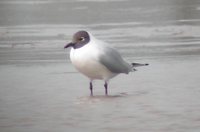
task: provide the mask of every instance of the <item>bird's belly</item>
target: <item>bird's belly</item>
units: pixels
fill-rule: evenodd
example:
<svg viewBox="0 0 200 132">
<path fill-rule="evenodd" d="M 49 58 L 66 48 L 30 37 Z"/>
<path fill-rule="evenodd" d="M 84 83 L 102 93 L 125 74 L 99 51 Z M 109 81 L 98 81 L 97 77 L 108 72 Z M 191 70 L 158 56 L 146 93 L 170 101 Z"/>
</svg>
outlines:
<svg viewBox="0 0 200 132">
<path fill-rule="evenodd" d="M 100 62 L 98 59 L 98 50 L 94 47 L 91 45 L 87 45 L 79 49 L 76 49 L 76 50 L 72 48 L 70 52 L 70 58 L 72 63 L 79 72 L 80 72 L 92 80 L 96 79 L 107 80 L 108 80 L 117 75 L 116 73 L 113 73 L 110 71 L 102 64 Z"/>
<path fill-rule="evenodd" d="M 75 61 L 73 63 L 77 69 L 78 71 L 82 73 L 88 77 L 93 80 L 94 79 L 103 79 L 110 78 L 111 75 L 112 77 L 112 73 L 106 69 L 103 65 L 97 62 L 91 61 L 92 60 L 88 61 L 85 61 L 81 60 L 81 62 Z"/>
<path fill-rule="evenodd" d="M 116 74 L 111 72 L 104 66 L 99 62 L 95 60 L 91 59 L 87 59 L 71 58 L 72 63 L 76 68 L 77 70 L 92 80 L 97 79 L 104 80 L 108 80 L 116 75 L 118 74 Z"/>
</svg>

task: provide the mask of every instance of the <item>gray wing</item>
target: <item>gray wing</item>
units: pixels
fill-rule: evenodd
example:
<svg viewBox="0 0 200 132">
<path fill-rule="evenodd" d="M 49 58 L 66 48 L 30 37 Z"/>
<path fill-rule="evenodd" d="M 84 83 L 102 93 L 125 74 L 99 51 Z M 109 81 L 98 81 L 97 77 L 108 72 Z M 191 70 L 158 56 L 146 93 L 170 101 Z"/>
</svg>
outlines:
<svg viewBox="0 0 200 132">
<path fill-rule="evenodd" d="M 115 73 L 127 73 L 127 74 L 131 71 L 132 67 L 131 69 L 132 66 L 123 60 L 123 59 L 119 53 L 114 49 L 110 47 L 106 47 L 105 49 L 104 47 L 102 54 L 100 56 L 100 62 L 107 68 L 112 72 Z"/>
</svg>

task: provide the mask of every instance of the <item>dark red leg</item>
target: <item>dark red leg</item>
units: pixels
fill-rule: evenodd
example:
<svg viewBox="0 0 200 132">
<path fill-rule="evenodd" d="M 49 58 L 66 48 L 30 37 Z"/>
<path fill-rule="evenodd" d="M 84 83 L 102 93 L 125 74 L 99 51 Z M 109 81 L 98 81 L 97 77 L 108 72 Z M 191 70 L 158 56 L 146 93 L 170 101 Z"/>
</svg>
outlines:
<svg viewBox="0 0 200 132">
<path fill-rule="evenodd" d="M 90 96 L 93 96 L 93 89 L 92 80 L 90 83 L 90 92 L 91 92 Z"/>
<path fill-rule="evenodd" d="M 108 95 L 108 90 L 107 92 L 108 86 L 107 82 L 106 81 L 104 85 L 105 89 L 105 95 Z"/>
</svg>

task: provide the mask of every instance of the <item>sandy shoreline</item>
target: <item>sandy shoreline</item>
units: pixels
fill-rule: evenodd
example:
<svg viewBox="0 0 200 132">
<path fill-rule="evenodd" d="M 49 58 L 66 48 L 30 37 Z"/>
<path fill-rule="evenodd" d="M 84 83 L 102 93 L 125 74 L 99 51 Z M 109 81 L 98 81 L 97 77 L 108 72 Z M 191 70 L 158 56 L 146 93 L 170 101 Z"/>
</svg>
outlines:
<svg viewBox="0 0 200 132">
<path fill-rule="evenodd" d="M 149 60 L 150 66 L 140 69 L 136 72 L 129 75 L 120 75 L 111 81 L 109 87 L 109 97 L 105 97 L 102 82 L 96 81 L 94 88 L 94 98 L 89 98 L 88 79 L 76 72 L 70 63 L 59 63 L 28 65 L 0 65 L 0 82 L 1 86 L 0 93 L 1 102 L 0 113 L 1 116 L 0 125 L 2 131 L 16 131 L 24 132 L 28 130 L 33 131 L 79 131 L 84 128 L 87 131 L 119 131 L 123 130 L 130 131 L 169 131 L 174 130 L 181 131 L 200 130 L 199 115 L 200 104 L 198 100 L 200 95 L 199 88 L 200 68 L 198 67 L 200 58 L 199 56 L 187 57 L 162 58 L 153 60 Z M 110 121 L 115 119 L 116 122 Z"/>
</svg>

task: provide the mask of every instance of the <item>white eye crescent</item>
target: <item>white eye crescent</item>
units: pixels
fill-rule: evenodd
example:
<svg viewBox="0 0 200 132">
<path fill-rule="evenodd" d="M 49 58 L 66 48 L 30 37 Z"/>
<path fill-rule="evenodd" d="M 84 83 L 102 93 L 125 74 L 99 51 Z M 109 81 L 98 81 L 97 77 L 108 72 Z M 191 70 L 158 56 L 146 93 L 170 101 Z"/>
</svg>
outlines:
<svg viewBox="0 0 200 132">
<path fill-rule="evenodd" d="M 84 37 L 80 37 L 80 41 L 84 41 L 86 39 Z"/>
</svg>

